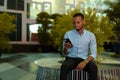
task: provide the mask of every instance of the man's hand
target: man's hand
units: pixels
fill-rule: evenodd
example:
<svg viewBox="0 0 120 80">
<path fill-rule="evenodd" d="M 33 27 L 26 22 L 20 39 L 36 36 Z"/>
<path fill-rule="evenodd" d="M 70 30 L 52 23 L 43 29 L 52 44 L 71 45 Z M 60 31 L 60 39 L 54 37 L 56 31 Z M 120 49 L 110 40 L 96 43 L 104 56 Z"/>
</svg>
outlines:
<svg viewBox="0 0 120 80">
<path fill-rule="evenodd" d="M 68 42 L 64 44 L 64 54 L 68 54 L 67 50 L 69 50 L 67 49 L 72 47 L 72 45 Z"/>
<path fill-rule="evenodd" d="M 72 45 L 68 42 L 64 44 L 64 48 L 67 49 L 72 47 Z"/>
<path fill-rule="evenodd" d="M 80 62 L 77 66 L 76 69 L 81 70 L 83 70 L 85 67 L 87 63 L 84 61 Z"/>
<path fill-rule="evenodd" d="M 88 58 L 81 62 L 77 65 L 76 69 L 81 70 L 83 70 L 88 62 L 91 61 L 95 60 L 94 59 L 92 56 L 88 56 Z"/>
</svg>

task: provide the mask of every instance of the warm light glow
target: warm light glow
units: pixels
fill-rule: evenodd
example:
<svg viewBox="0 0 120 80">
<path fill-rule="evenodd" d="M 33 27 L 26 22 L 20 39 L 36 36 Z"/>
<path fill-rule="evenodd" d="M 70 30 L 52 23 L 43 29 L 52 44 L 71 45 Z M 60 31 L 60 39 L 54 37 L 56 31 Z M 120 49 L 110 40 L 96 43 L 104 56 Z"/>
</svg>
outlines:
<svg viewBox="0 0 120 80">
<path fill-rule="evenodd" d="M 40 2 L 40 0 L 31 0 L 35 2 Z M 42 1 L 43 1 L 44 0 L 42 0 Z"/>
<path fill-rule="evenodd" d="M 41 24 L 33 24 L 29 26 L 29 29 L 31 33 L 38 33 L 38 28 L 41 27 Z"/>
<path fill-rule="evenodd" d="M 31 3 L 30 6 L 30 19 L 36 19 L 38 12 L 39 14 L 42 10 L 41 6 L 42 8 L 42 5 L 41 4 L 35 3 Z"/>
<path fill-rule="evenodd" d="M 66 3 L 69 4 L 74 4 L 75 0 L 66 0 Z"/>
</svg>

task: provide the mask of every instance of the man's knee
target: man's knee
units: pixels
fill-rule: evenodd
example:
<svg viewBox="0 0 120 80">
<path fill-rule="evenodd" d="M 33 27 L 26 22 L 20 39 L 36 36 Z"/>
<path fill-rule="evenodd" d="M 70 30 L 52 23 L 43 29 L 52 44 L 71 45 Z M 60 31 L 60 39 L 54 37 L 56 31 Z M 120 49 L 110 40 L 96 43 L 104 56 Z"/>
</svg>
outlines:
<svg viewBox="0 0 120 80">
<path fill-rule="evenodd" d="M 74 68 L 75 67 L 75 63 L 71 60 L 67 61 L 69 60 L 65 60 L 62 65 L 61 68 L 62 69 L 70 70 Z"/>
<path fill-rule="evenodd" d="M 89 70 L 92 70 L 97 71 L 98 69 L 96 64 L 92 61 L 91 61 L 86 65 Z"/>
<path fill-rule="evenodd" d="M 61 67 L 61 69 L 69 69 L 71 65 L 71 64 L 64 62 Z"/>
</svg>

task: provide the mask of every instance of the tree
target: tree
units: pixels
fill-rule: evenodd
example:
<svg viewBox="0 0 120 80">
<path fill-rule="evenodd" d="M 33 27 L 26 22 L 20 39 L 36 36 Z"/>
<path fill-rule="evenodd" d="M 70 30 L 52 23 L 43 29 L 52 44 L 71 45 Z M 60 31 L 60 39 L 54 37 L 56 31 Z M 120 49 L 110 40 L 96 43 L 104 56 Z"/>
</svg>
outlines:
<svg viewBox="0 0 120 80">
<path fill-rule="evenodd" d="M 57 13 L 55 13 L 51 15 L 50 18 L 53 19 L 54 23 L 56 24 L 57 17 L 59 17 L 63 16 Z"/>
<path fill-rule="evenodd" d="M 92 9 L 88 8 L 87 13 L 88 14 L 85 14 L 86 23 L 85 28 L 90 31 L 94 33 L 96 37 L 97 43 L 98 54 L 99 52 L 100 54 L 103 50 L 104 41 L 105 42 L 110 41 L 110 37 L 113 35 L 114 35 L 112 30 L 114 25 L 114 23 L 110 23 L 109 18 L 106 16 L 107 17 L 103 16 L 97 16 L 96 11 L 95 13 Z"/>
<path fill-rule="evenodd" d="M 116 36 L 114 38 L 116 38 L 116 40 L 120 41 L 120 7 L 119 7 L 120 6 L 120 0 L 117 0 L 116 2 L 110 2 L 110 1 L 106 1 L 105 4 L 109 6 L 109 8 L 105 10 L 104 13 L 106 13 L 109 18 L 110 21 L 115 23 L 115 27 L 113 29 Z M 115 39 L 114 39 L 115 40 Z"/>
<path fill-rule="evenodd" d="M 104 3 L 110 7 L 108 9 L 103 12 L 106 13 L 109 18 L 109 20 L 115 24 L 114 28 L 113 29 L 115 36 L 112 37 L 111 40 L 114 41 L 114 52 L 117 53 L 113 56 L 118 57 L 120 57 L 120 6 L 119 8 L 120 4 L 120 0 L 118 0 L 114 2 L 107 1 Z"/>
<path fill-rule="evenodd" d="M 7 35 L 8 34 L 9 34 L 14 31 L 15 31 L 15 24 L 13 24 L 13 21 L 15 21 L 15 16 L 11 15 L 7 14 L 9 13 L 4 12 L 0 14 L 0 49 L 3 50 L 8 49 L 8 50 L 12 48 L 10 44 L 9 43 L 9 39 Z"/>
<path fill-rule="evenodd" d="M 96 12 L 94 12 L 91 8 L 87 8 L 89 9 L 85 12 L 84 12 L 86 23 L 85 28 L 90 31 L 94 33 L 96 37 L 97 41 L 98 53 L 101 53 L 103 50 L 103 43 L 108 40 L 109 37 L 113 34 L 112 32 L 113 24 L 111 23 L 109 23 L 109 21 L 108 17 L 104 17 L 104 16 L 101 17 L 97 16 Z M 74 13 L 79 12 L 81 11 L 79 9 L 75 9 L 75 10 L 70 12 L 68 15 L 63 15 L 62 17 L 58 17 L 56 23 L 56 25 L 52 28 L 51 35 L 51 36 L 54 40 L 54 46 L 59 48 L 58 49 L 59 51 L 61 50 L 61 46 L 63 45 L 61 45 L 63 41 L 63 37 L 66 31 L 73 29 L 73 24 L 72 20 L 73 21 L 72 17 Z"/>
<path fill-rule="evenodd" d="M 63 41 L 63 37 L 66 31 L 71 30 L 73 27 L 72 28 L 73 24 L 71 22 L 72 19 L 71 16 L 67 15 L 63 15 L 62 17 L 58 17 L 56 21 L 55 22 L 54 26 L 52 28 L 51 32 L 51 36 L 54 41 L 52 42 L 54 42 L 53 45 L 54 47 L 58 49 L 59 52 L 60 50 L 62 45 L 61 45 Z"/>
<path fill-rule="evenodd" d="M 47 31 L 50 27 L 48 25 L 50 22 L 51 24 L 50 19 L 50 15 L 46 12 L 42 12 L 38 14 L 36 20 L 36 22 L 42 24 L 42 27 L 41 27 L 44 32 L 48 32 Z"/>
<path fill-rule="evenodd" d="M 50 31 L 51 27 L 50 23 L 51 25 L 50 16 L 47 12 L 42 12 L 38 14 L 36 20 L 36 22 L 42 25 L 43 26 L 39 27 L 38 32 L 38 38 L 39 42 L 42 47 L 42 50 L 44 51 L 47 49 L 44 49 L 52 45 L 51 41 L 52 43 L 52 40 L 50 36 Z"/>
<path fill-rule="evenodd" d="M 47 25 L 50 24 L 50 15 L 46 12 L 42 12 L 38 14 L 36 20 L 36 22 L 42 25 L 42 27 L 39 27 L 38 31 L 38 35 L 39 43 L 42 45 L 48 45 L 49 44 L 49 40 L 47 39 L 51 38 L 49 36 L 49 32 L 47 31 L 51 28 Z"/>
</svg>

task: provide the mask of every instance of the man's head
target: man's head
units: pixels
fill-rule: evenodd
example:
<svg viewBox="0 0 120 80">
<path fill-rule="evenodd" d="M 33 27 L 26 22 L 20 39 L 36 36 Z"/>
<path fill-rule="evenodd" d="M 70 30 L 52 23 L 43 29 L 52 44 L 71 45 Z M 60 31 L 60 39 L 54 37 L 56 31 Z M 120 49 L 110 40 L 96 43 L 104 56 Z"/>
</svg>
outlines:
<svg viewBox="0 0 120 80">
<path fill-rule="evenodd" d="M 78 30 L 83 29 L 85 23 L 84 19 L 84 15 L 81 13 L 75 13 L 73 16 L 73 21 L 75 29 Z"/>
</svg>

